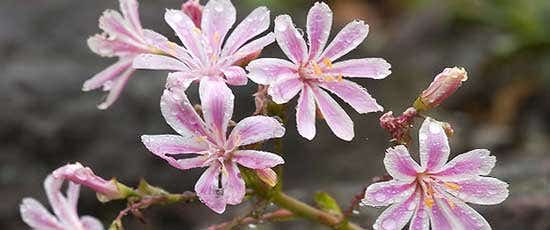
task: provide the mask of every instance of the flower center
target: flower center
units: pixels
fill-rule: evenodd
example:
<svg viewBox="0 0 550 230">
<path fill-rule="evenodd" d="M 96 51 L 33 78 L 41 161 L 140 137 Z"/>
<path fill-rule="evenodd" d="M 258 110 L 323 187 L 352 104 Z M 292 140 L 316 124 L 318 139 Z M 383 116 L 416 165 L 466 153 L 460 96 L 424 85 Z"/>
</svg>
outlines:
<svg viewBox="0 0 550 230">
<path fill-rule="evenodd" d="M 460 185 L 450 182 L 444 182 L 434 177 L 428 173 L 418 173 L 417 176 L 417 184 L 421 187 L 424 194 L 424 202 L 427 207 L 432 208 L 435 203 L 435 198 L 444 199 L 449 205 L 452 209 L 456 206 L 453 201 L 447 198 L 447 196 L 443 195 L 438 188 L 444 187 L 453 190 L 457 191 L 461 189 Z"/>
<path fill-rule="evenodd" d="M 341 81 L 343 77 L 342 74 L 338 74 L 338 76 L 331 75 L 324 72 L 324 71 L 333 69 L 333 65 L 329 58 L 325 58 L 319 63 L 313 61 L 301 66 L 299 69 L 299 74 L 302 80 L 306 81 L 325 82 Z"/>
</svg>

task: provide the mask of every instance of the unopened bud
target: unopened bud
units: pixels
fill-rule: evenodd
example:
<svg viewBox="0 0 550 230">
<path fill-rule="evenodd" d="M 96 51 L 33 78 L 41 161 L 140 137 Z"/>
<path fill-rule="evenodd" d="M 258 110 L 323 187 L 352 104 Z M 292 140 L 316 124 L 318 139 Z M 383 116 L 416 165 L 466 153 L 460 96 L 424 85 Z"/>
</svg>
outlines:
<svg viewBox="0 0 550 230">
<path fill-rule="evenodd" d="M 201 28 L 202 11 L 203 7 L 199 2 L 199 0 L 189 0 L 183 4 L 182 5 L 181 9 L 185 14 L 189 16 L 197 28 Z"/>
<path fill-rule="evenodd" d="M 277 174 L 272 169 L 268 168 L 264 169 L 257 169 L 255 170 L 258 177 L 265 183 L 271 187 L 274 187 L 277 183 Z"/>
<path fill-rule="evenodd" d="M 461 86 L 462 82 L 467 81 L 467 73 L 464 68 L 452 67 L 454 68 L 447 68 L 442 72 L 435 77 L 433 81 L 426 90 L 424 90 L 420 96 L 416 100 L 413 106 L 419 111 L 425 111 L 436 107 L 440 104 L 457 90 Z"/>
<path fill-rule="evenodd" d="M 85 167 L 78 162 L 73 164 L 68 164 L 57 169 L 52 173 L 55 179 L 65 179 L 70 181 L 74 183 L 83 185 L 97 192 L 98 197 L 100 201 L 105 202 L 111 200 L 125 198 L 131 190 L 125 186 L 119 183 L 115 179 L 110 180 L 106 180 L 100 177 L 96 176 L 92 170 L 88 167 Z"/>
<path fill-rule="evenodd" d="M 245 67 L 252 61 L 258 58 L 260 55 L 262 51 L 263 50 L 260 50 L 253 52 L 249 54 L 243 58 L 237 61 L 236 61 L 235 65 L 243 67 Z"/>
</svg>

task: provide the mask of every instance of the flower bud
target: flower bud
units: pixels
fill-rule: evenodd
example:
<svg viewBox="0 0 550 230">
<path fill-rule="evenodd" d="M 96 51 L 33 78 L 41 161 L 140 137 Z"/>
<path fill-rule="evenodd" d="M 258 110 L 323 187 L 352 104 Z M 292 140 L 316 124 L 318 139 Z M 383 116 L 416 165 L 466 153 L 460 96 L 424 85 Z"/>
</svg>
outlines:
<svg viewBox="0 0 550 230">
<path fill-rule="evenodd" d="M 57 169 L 52 173 L 55 179 L 65 179 L 70 181 L 74 183 L 83 185 L 97 192 L 98 198 L 100 201 L 105 202 L 111 200 L 125 198 L 131 190 L 125 186 L 119 183 L 114 179 L 108 181 L 100 177 L 96 176 L 92 170 L 88 167 L 85 167 L 78 162 L 72 164 L 68 164 Z"/>
<path fill-rule="evenodd" d="M 199 2 L 199 0 L 189 0 L 183 4 L 182 5 L 181 9 L 185 14 L 189 16 L 194 23 L 197 28 L 200 28 L 201 26 L 202 11 L 203 7 Z"/>
<path fill-rule="evenodd" d="M 447 68 L 442 72 L 435 77 L 433 81 L 426 90 L 424 90 L 420 96 L 416 100 L 413 106 L 419 111 L 425 111 L 436 107 L 440 104 L 457 90 L 461 86 L 462 82 L 467 81 L 467 73 L 464 68 L 452 67 L 454 68 Z"/>
<path fill-rule="evenodd" d="M 271 187 L 274 187 L 277 183 L 277 175 L 272 169 L 268 168 L 264 169 L 255 169 L 256 173 L 261 180 L 265 183 Z"/>
</svg>

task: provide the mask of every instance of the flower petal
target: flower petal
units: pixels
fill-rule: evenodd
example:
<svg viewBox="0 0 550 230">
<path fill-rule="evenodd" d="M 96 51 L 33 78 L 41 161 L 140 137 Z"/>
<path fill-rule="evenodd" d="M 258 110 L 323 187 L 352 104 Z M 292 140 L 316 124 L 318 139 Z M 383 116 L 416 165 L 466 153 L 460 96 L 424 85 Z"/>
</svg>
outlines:
<svg viewBox="0 0 550 230">
<path fill-rule="evenodd" d="M 268 85 L 277 80 L 279 76 L 285 76 L 293 74 L 296 74 L 296 65 L 288 61 L 282 59 L 274 58 L 261 58 L 250 62 L 246 68 L 249 72 L 248 77 L 257 84 L 261 84 Z"/>
<path fill-rule="evenodd" d="M 203 173 L 195 185 L 195 191 L 201 202 L 217 213 L 220 214 L 225 211 L 226 203 L 223 197 L 223 190 L 217 186 L 219 186 L 218 180 L 221 170 L 221 165 L 218 163 L 214 163 Z"/>
<path fill-rule="evenodd" d="M 423 123 L 419 131 L 419 140 L 420 154 L 421 166 L 429 172 L 436 172 L 441 169 L 448 159 L 450 151 L 448 140 L 445 132 L 442 126 L 436 121 L 428 117 Z"/>
<path fill-rule="evenodd" d="M 185 92 L 190 85 L 193 81 L 197 80 L 201 77 L 198 73 L 191 71 L 188 71 L 184 72 L 173 72 L 168 74 L 166 81 L 165 88 L 171 91 L 172 92 L 179 94 L 185 94 Z"/>
<path fill-rule="evenodd" d="M 74 182 L 70 182 L 68 183 L 67 192 L 67 202 L 76 210 L 77 210 L 77 206 L 80 190 L 80 184 L 72 183 Z M 52 175 L 54 174 L 53 172 Z"/>
<path fill-rule="evenodd" d="M 108 34 L 111 39 L 115 39 L 120 41 L 134 46 L 139 47 L 145 48 L 143 45 L 143 40 L 136 30 L 131 27 L 131 26 L 123 17 L 119 12 L 112 10 L 106 10 L 100 18 L 99 21 L 99 27 Z"/>
<path fill-rule="evenodd" d="M 469 178 L 464 180 L 451 182 L 458 185 L 458 189 L 454 189 L 446 188 L 446 191 L 462 200 L 466 202 L 484 205 L 491 205 L 498 204 L 502 202 L 508 197 L 509 193 L 508 188 L 508 184 L 498 179 L 490 177 L 478 177 L 474 178 Z"/>
<path fill-rule="evenodd" d="M 436 176 L 440 179 L 445 181 L 449 181 L 462 180 L 469 177 L 476 177 L 480 175 L 488 175 L 494 166 L 496 161 L 496 156 L 490 156 L 490 151 L 485 149 L 476 149 L 457 156 L 451 160 L 451 161 L 444 165 L 440 172 L 434 173 L 434 176 Z"/>
<path fill-rule="evenodd" d="M 348 115 L 336 101 L 326 92 L 322 90 L 317 87 L 313 87 L 312 90 L 316 101 L 322 114 L 328 125 L 334 134 L 338 137 L 344 140 L 349 141 L 353 140 L 354 134 L 353 122 Z"/>
<path fill-rule="evenodd" d="M 422 172 L 422 169 L 411 157 L 407 149 L 404 145 L 400 145 L 393 148 L 387 148 L 384 160 L 384 164 L 387 171 L 392 178 L 402 181 L 406 181 L 411 182 L 415 180 L 418 172 Z"/>
<path fill-rule="evenodd" d="M 48 199 L 53 210 L 55 214 L 60 221 L 64 225 L 73 226 L 77 226 L 80 224 L 78 215 L 76 209 L 69 203 L 60 190 L 64 181 L 63 179 L 57 179 L 50 175 L 44 180 L 44 186 Z"/>
<path fill-rule="evenodd" d="M 182 170 L 185 170 L 195 168 L 206 167 L 210 159 L 206 156 L 198 156 L 196 157 L 180 159 L 177 160 L 176 163 L 177 166 L 175 166 L 170 162 L 169 162 L 172 166 Z"/>
<path fill-rule="evenodd" d="M 160 34 L 154 31 L 150 30 L 144 30 L 144 36 L 147 43 L 151 46 L 167 54 L 176 58 L 190 68 L 199 68 L 200 64 L 200 61 L 198 61 L 192 57 L 188 50 L 181 46 L 168 40 L 167 38 Z"/>
<path fill-rule="evenodd" d="M 436 199 L 436 203 L 442 209 L 445 216 L 452 227 L 448 229 L 468 229 L 490 230 L 491 228 L 487 221 L 476 211 L 460 200 L 450 196 L 445 196 L 445 199 Z M 436 230 L 435 225 L 431 225 L 435 228 Z M 448 228 L 438 228 L 441 229 L 446 229 Z"/>
<path fill-rule="evenodd" d="M 191 136 L 167 135 L 142 135 L 141 139 L 144 145 L 152 152 L 157 155 L 171 154 L 175 154 L 198 153 L 204 151 L 208 149 L 208 143 L 198 138 Z"/>
<path fill-rule="evenodd" d="M 329 44 L 319 59 L 321 60 L 326 58 L 333 61 L 341 57 L 346 54 L 360 45 L 367 36 L 369 30 L 369 26 L 362 21 L 357 20 L 347 24 L 336 36 L 333 41 Z"/>
<path fill-rule="evenodd" d="M 122 56 L 135 55 L 133 54 L 144 52 L 143 49 L 117 39 L 111 39 L 104 34 L 97 34 L 92 36 L 87 40 L 87 44 L 91 51 L 103 57 L 109 57 Z"/>
<path fill-rule="evenodd" d="M 238 86 L 242 86 L 247 84 L 248 80 L 246 72 L 242 67 L 238 66 L 230 66 L 221 69 L 225 77 L 228 84 Z"/>
<path fill-rule="evenodd" d="M 323 2 L 316 2 L 313 7 L 309 11 L 307 17 L 307 31 L 309 46 L 309 60 L 315 60 L 319 55 L 326 44 L 329 36 L 332 24 L 333 18 L 333 14 L 331 10 L 327 4 Z"/>
<path fill-rule="evenodd" d="M 128 20 L 135 31 L 141 31 L 142 29 L 141 23 L 139 17 L 139 13 L 138 8 L 139 4 L 138 4 L 137 0 L 120 0 L 120 8 L 124 18 Z"/>
<path fill-rule="evenodd" d="M 316 129 L 315 122 L 316 114 L 315 99 L 311 89 L 309 86 L 304 86 L 299 97 L 297 107 L 296 118 L 297 128 L 300 135 L 309 140 L 311 140 L 315 137 L 316 133 Z"/>
<path fill-rule="evenodd" d="M 409 230 L 429 230 L 430 224 L 430 220 L 428 214 L 429 210 L 428 212 L 427 206 L 422 203 L 416 204 L 416 208 L 411 220 L 409 227 Z M 424 200 L 424 195 L 420 193 L 420 202 Z"/>
<path fill-rule="evenodd" d="M 382 212 L 382 214 L 378 217 L 373 226 L 373 229 L 388 230 L 393 230 L 402 229 L 409 221 L 416 207 L 420 203 L 419 200 L 420 192 L 417 192 L 407 197 L 403 202 L 394 204 Z"/>
<path fill-rule="evenodd" d="M 302 36 L 294 26 L 292 19 L 289 15 L 281 15 L 276 17 L 275 22 L 275 36 L 278 44 L 282 51 L 288 56 L 290 60 L 296 64 L 302 64 L 307 61 L 307 49 L 306 44 Z"/>
<path fill-rule="evenodd" d="M 280 164 L 285 163 L 282 157 L 276 154 L 268 152 L 253 150 L 239 150 L 234 153 L 234 160 L 238 163 L 248 168 L 255 169 L 264 169 L 273 167 Z"/>
<path fill-rule="evenodd" d="M 272 98 L 274 102 L 278 104 L 282 104 L 286 103 L 296 96 L 302 89 L 304 85 L 301 79 L 297 75 L 294 74 L 290 75 L 281 77 L 271 84 L 268 89 L 268 93 Z"/>
<path fill-rule="evenodd" d="M 275 36 L 273 33 L 269 33 L 269 34 L 254 40 L 241 47 L 237 51 L 232 54 L 228 56 L 223 57 L 224 62 L 228 65 L 235 65 L 250 57 L 255 55 L 262 51 L 262 49 L 269 45 L 275 41 Z"/>
<path fill-rule="evenodd" d="M 205 38 L 207 38 L 212 49 L 213 49 L 213 53 L 218 53 L 228 31 L 232 27 L 236 20 L 236 10 L 233 4 L 228 0 L 209 0 L 203 9 L 202 19 L 201 24 L 201 28 L 203 32 Z"/>
<path fill-rule="evenodd" d="M 357 112 L 362 113 L 368 113 L 372 112 L 383 111 L 383 108 L 376 101 L 367 91 L 366 89 L 359 85 L 351 81 L 345 80 L 340 81 L 323 82 L 319 85 L 326 89 L 335 94 L 353 107 Z"/>
<path fill-rule="evenodd" d="M 138 69 L 162 70 L 179 71 L 186 71 L 190 69 L 182 62 L 174 58 L 162 55 L 150 54 L 140 54 L 134 59 L 133 64 L 133 68 Z"/>
<path fill-rule="evenodd" d="M 104 227 L 101 222 L 97 218 L 90 216 L 82 216 L 80 220 L 85 230 L 104 230 Z"/>
<path fill-rule="evenodd" d="M 457 229 L 456 226 L 456 219 L 453 215 L 449 215 L 448 211 L 442 206 L 443 204 L 440 198 L 435 198 L 435 203 L 429 208 L 427 209 L 429 210 L 430 224 L 433 230 L 448 230 Z M 423 202 L 421 205 L 425 205 Z"/>
<path fill-rule="evenodd" d="M 180 10 L 167 10 L 165 14 L 165 20 L 169 25 L 176 33 L 179 38 L 183 44 L 193 57 L 199 60 L 204 63 L 206 58 L 205 50 L 201 42 L 202 40 L 202 35 L 199 29 L 195 27 L 194 22 L 184 13 Z"/>
<path fill-rule="evenodd" d="M 238 167 L 234 161 L 224 163 L 224 168 L 226 171 L 226 173 L 222 173 L 222 177 L 223 195 L 225 200 L 228 204 L 235 205 L 241 203 L 244 197 L 246 192 L 245 183 L 242 177 Z"/>
<path fill-rule="evenodd" d="M 119 61 L 100 72 L 95 75 L 84 83 L 82 89 L 84 91 L 88 91 L 92 90 L 97 89 L 104 86 L 110 82 L 112 83 L 115 79 L 119 77 L 130 69 L 132 65 L 132 58 L 122 58 L 124 59 L 119 59 Z"/>
<path fill-rule="evenodd" d="M 231 91 L 223 81 L 214 79 L 204 78 L 200 81 L 199 91 L 204 119 L 208 128 L 209 128 L 218 141 L 217 143 L 221 145 L 225 142 L 228 123 L 232 116 L 234 105 L 234 96 Z"/>
<path fill-rule="evenodd" d="M 211 138 L 209 133 L 206 130 L 204 122 L 200 119 L 193 106 L 186 97 L 186 95 L 179 91 L 173 92 L 165 89 L 160 102 L 161 111 L 167 123 L 177 132 L 183 136 L 191 136 Z"/>
<path fill-rule="evenodd" d="M 371 206 L 386 206 L 395 203 L 399 203 L 408 198 L 414 192 L 416 188 L 416 184 L 414 183 L 395 180 L 390 180 L 392 181 L 387 181 L 375 183 L 368 186 L 365 194 L 365 198 L 361 201 L 364 203 Z"/>
<path fill-rule="evenodd" d="M 232 55 L 235 51 L 248 41 L 254 37 L 267 30 L 269 26 L 270 22 L 270 12 L 267 8 L 262 6 L 257 8 L 250 13 L 235 29 L 228 38 L 222 52 L 222 56 Z"/>
<path fill-rule="evenodd" d="M 280 122 L 273 118 L 265 116 L 252 116 L 244 119 L 239 122 L 233 129 L 228 139 L 230 143 L 227 143 L 228 149 L 233 149 L 234 147 L 247 145 L 270 139 L 282 137 L 285 133 L 285 129 Z"/>
<path fill-rule="evenodd" d="M 380 79 L 384 78 L 391 74 L 391 66 L 388 62 L 381 58 L 364 58 L 362 59 L 352 59 L 340 62 L 334 63 L 331 68 L 327 68 L 323 69 L 323 73 L 336 76 L 342 75 L 340 76 L 350 77 Z"/>
<path fill-rule="evenodd" d="M 128 69 L 111 82 L 106 83 L 108 86 L 109 93 L 108 93 L 107 97 L 104 102 L 103 102 L 97 106 L 99 110 L 104 110 L 111 106 L 118 98 L 124 89 L 128 81 L 132 76 L 135 71 L 136 70 L 132 68 L 128 68 Z"/>
<path fill-rule="evenodd" d="M 41 228 L 47 230 L 56 230 L 63 229 L 63 227 L 58 221 L 41 203 L 36 200 L 32 198 L 24 198 L 20 206 L 20 213 L 23 220 L 28 225 L 33 228 Z"/>
</svg>

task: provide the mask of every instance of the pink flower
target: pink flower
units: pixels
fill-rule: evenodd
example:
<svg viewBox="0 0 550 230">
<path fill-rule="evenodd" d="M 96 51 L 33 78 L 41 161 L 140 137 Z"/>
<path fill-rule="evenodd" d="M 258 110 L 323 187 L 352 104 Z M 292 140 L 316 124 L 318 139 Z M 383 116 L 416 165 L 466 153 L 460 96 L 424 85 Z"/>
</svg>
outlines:
<svg viewBox="0 0 550 230">
<path fill-rule="evenodd" d="M 73 164 L 68 164 L 57 169 L 53 171 L 52 175 L 57 179 L 65 179 L 70 181 L 74 183 L 83 185 L 97 192 L 98 196 L 102 201 L 106 201 L 115 199 L 119 199 L 125 197 L 124 192 L 119 190 L 115 180 L 110 180 L 108 181 L 100 177 L 96 176 L 92 170 L 88 167 L 85 167 L 78 162 Z"/>
<path fill-rule="evenodd" d="M 275 20 L 275 36 L 279 46 L 292 62 L 281 59 L 271 58 L 264 58 L 253 61 L 247 66 L 250 79 L 259 84 L 269 85 L 269 92 L 274 102 L 279 104 L 286 103 L 300 93 L 296 116 L 298 132 L 304 137 L 310 140 L 314 138 L 316 133 L 315 120 L 317 107 L 335 135 L 344 140 L 350 140 L 354 138 L 353 122 L 347 114 L 325 90 L 333 93 L 344 100 L 360 113 L 379 111 L 383 109 L 363 87 L 351 81 L 346 80 L 342 77 L 363 77 L 377 79 L 382 79 L 390 74 L 390 64 L 379 58 L 352 59 L 336 63 L 333 62 L 357 47 L 366 38 L 369 27 L 362 21 L 354 21 L 345 26 L 336 36 L 332 42 L 325 48 L 329 36 L 332 23 L 332 11 L 326 4 L 317 2 L 310 10 L 307 17 L 307 33 L 309 44 L 309 52 L 301 33 L 295 28 L 290 16 L 286 15 L 278 16 Z"/>
<path fill-rule="evenodd" d="M 77 205 L 80 187 L 81 186 L 71 182 L 69 182 L 67 189 L 67 196 L 62 195 L 61 188 L 64 180 L 55 178 L 51 175 L 49 175 L 44 182 L 44 185 L 49 202 L 54 212 L 55 216 L 50 213 L 42 204 L 33 198 L 24 198 L 20 207 L 20 212 L 24 222 L 34 229 L 63 230 L 100 230 L 104 229 L 100 221 L 93 217 L 87 216 L 79 217 L 77 211 Z"/>
<path fill-rule="evenodd" d="M 420 157 L 421 165 L 417 164 L 411 157 L 405 146 L 401 145 L 388 149 L 384 161 L 386 169 L 394 180 L 372 184 L 368 187 L 363 202 L 371 206 L 384 206 L 391 205 L 378 218 L 373 226 L 374 229 L 401 229 L 410 221 L 410 229 L 429 229 L 430 223 L 433 229 L 491 229 L 486 220 L 478 213 L 466 204 L 466 202 L 484 205 L 491 205 L 500 203 L 508 197 L 508 184 L 495 178 L 486 177 L 494 166 L 496 161 L 487 149 L 476 149 L 459 155 L 447 163 L 450 150 L 446 134 L 440 123 L 428 117 L 421 127 L 419 133 Z"/>
<path fill-rule="evenodd" d="M 436 107 L 455 92 L 459 88 L 463 82 L 467 80 L 467 73 L 464 68 L 453 67 L 455 68 L 445 68 L 444 71 L 437 75 L 427 89 L 423 91 L 421 95 L 417 99 L 414 103 L 414 107 L 418 110 L 422 111 L 430 109 Z"/>
<path fill-rule="evenodd" d="M 228 137 L 226 135 L 228 124 L 232 116 L 234 103 L 234 96 L 222 80 L 208 79 L 203 79 L 199 87 L 204 122 L 196 113 L 193 106 L 182 91 L 175 91 L 165 90 L 161 100 L 161 111 L 167 122 L 180 135 L 142 135 L 142 141 L 151 152 L 167 161 L 172 166 L 182 170 L 200 167 L 208 167 L 195 185 L 195 190 L 201 201 L 217 213 L 223 213 L 227 204 L 240 204 L 245 194 L 245 184 L 242 178 L 237 164 L 247 168 L 256 169 L 267 169 L 285 163 L 281 157 L 272 153 L 253 150 L 240 150 L 238 146 L 245 146 L 269 139 L 283 137 L 285 130 L 276 119 L 264 116 L 256 116 L 248 117 L 237 123 Z"/>
<path fill-rule="evenodd" d="M 133 67 L 139 69 L 150 69 L 175 71 L 168 75 L 167 88 L 177 88 L 185 90 L 192 81 L 204 78 L 221 78 L 229 85 L 247 85 L 247 78 L 245 70 L 238 65 L 245 59 L 258 52 L 275 40 L 272 33 L 252 41 L 247 42 L 269 28 L 270 21 L 269 10 L 265 7 L 258 7 L 240 23 L 227 38 L 228 32 L 236 21 L 236 9 L 229 0 L 210 0 L 202 10 L 201 27 L 197 27 L 192 19 L 186 14 L 179 10 L 167 10 L 165 14 L 165 20 L 176 33 L 184 47 L 168 41 L 164 38 L 158 37 L 155 41 L 151 41 L 156 48 L 171 56 L 152 54 L 142 54 L 134 60 Z"/>
<path fill-rule="evenodd" d="M 157 51 L 147 44 L 148 37 L 157 35 L 155 32 L 143 29 L 140 22 L 138 8 L 138 2 L 135 0 L 119 0 L 122 16 L 119 12 L 112 10 L 106 10 L 103 15 L 99 20 L 99 26 L 105 33 L 93 35 L 88 40 L 88 44 L 91 50 L 97 54 L 104 57 L 118 57 L 118 61 L 104 70 L 94 76 L 83 84 L 82 91 L 88 91 L 100 88 L 102 87 L 104 91 L 110 91 L 104 102 L 97 106 L 100 109 L 106 109 L 113 104 L 120 95 L 130 77 L 131 77 L 135 70 L 132 66 L 133 59 L 140 53 L 152 53 Z"/>
</svg>

